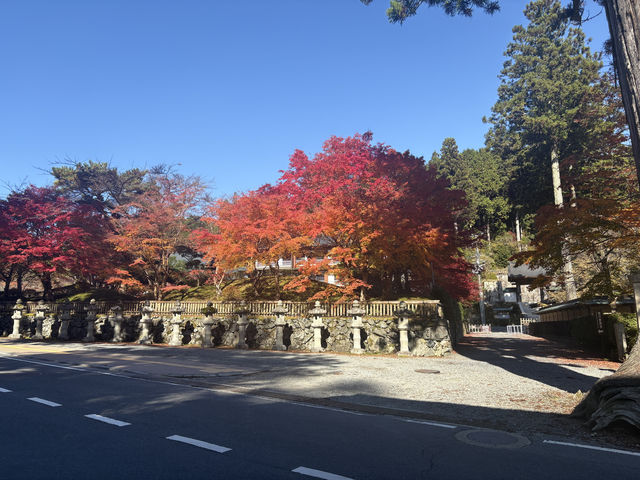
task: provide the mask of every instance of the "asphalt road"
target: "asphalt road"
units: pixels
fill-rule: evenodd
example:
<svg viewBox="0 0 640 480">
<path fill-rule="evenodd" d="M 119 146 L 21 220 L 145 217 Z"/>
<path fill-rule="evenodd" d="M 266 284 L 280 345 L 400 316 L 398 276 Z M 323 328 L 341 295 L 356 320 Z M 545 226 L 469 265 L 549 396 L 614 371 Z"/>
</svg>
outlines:
<svg viewBox="0 0 640 480">
<path fill-rule="evenodd" d="M 519 437 L 507 433 L 387 416 L 349 412 L 273 399 L 103 373 L 24 359 L 4 357 L 0 362 L 0 479 L 104 478 L 169 479 L 205 478 L 238 479 L 286 478 L 363 479 L 543 479 L 600 478 L 637 479 L 640 471 L 640 454 L 590 449 L 551 442 L 571 443 L 567 439 L 525 434 Z"/>
</svg>

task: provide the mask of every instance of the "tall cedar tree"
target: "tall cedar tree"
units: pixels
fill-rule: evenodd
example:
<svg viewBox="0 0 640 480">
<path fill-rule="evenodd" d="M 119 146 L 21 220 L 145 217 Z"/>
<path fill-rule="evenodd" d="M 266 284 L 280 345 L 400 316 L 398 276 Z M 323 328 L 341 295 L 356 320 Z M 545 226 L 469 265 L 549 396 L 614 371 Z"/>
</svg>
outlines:
<svg viewBox="0 0 640 480">
<path fill-rule="evenodd" d="M 575 140 L 585 138 L 586 126 L 575 121 L 584 100 L 597 80 L 601 63 L 598 57 L 591 54 L 582 31 L 569 26 L 559 2 L 555 0 L 538 0 L 527 5 L 525 14 L 530 23 L 525 27 L 515 25 L 513 40 L 505 51 L 506 60 L 500 76 L 501 82 L 498 91 L 498 99 L 492 110 L 490 120 L 492 127 L 487 136 L 487 145 L 506 160 L 512 160 L 516 168 L 511 194 L 514 202 L 527 213 L 533 213 L 560 194 L 560 204 L 568 192 L 562 190 L 560 185 L 554 185 L 550 169 L 561 164 L 581 147 Z"/>
<path fill-rule="evenodd" d="M 617 76 L 619 80 L 627 121 L 629 125 L 638 181 L 640 184 L 640 3 L 636 0 L 596 0 L 604 7 L 611 37 Z M 420 5 L 441 6 L 448 15 L 464 15 L 471 16 L 475 8 L 493 14 L 499 10 L 499 0 L 390 0 L 390 6 L 386 13 L 390 22 L 399 23 L 416 14 Z M 586 0 L 568 0 L 563 15 L 575 23 L 581 23 Z M 367 5 L 374 0 L 360 0 Z"/>
<path fill-rule="evenodd" d="M 51 297 L 54 275 L 72 275 L 79 280 L 87 280 L 94 275 L 103 276 L 109 272 L 109 248 L 105 240 L 106 227 L 103 216 L 91 206 L 78 204 L 61 195 L 52 188 L 41 188 L 30 186 L 23 191 L 11 193 L 6 200 L 0 201 L 0 255 L 11 265 L 34 272 L 41 281 L 46 299 Z"/>
<path fill-rule="evenodd" d="M 533 249 L 518 256 L 536 266 L 543 266 L 550 272 L 560 270 L 562 260 L 558 246 L 562 238 L 568 238 L 567 245 L 572 256 L 576 258 L 578 283 L 585 296 L 608 296 L 611 300 L 624 293 L 631 293 L 627 278 L 630 269 L 640 261 L 640 236 L 637 207 L 640 199 L 622 103 L 611 75 L 605 74 L 582 105 L 576 121 L 592 127 L 580 151 L 570 157 L 570 175 L 568 179 L 574 187 L 575 197 L 572 201 L 572 208 L 558 209 L 553 206 L 542 207 L 536 218 L 537 232 L 532 243 Z M 551 278 L 540 279 L 540 284 L 546 284 Z"/>
<path fill-rule="evenodd" d="M 498 100 L 492 109 L 490 120 L 493 126 L 487 136 L 487 144 L 505 159 L 512 159 L 516 167 L 512 190 L 517 203 L 523 206 L 525 213 L 530 213 L 552 198 L 556 206 L 561 207 L 566 202 L 561 180 L 561 167 L 568 156 L 581 148 L 577 139 L 585 138 L 584 129 L 589 127 L 575 121 L 582 103 L 597 80 L 601 63 L 598 56 L 593 56 L 585 42 L 584 32 L 577 28 L 569 28 L 569 23 L 558 0 L 537 0 L 527 5 L 525 15 L 530 22 L 527 27 L 515 26 L 513 40 L 508 46 L 505 54 L 508 58 L 500 75 L 501 81 L 498 91 Z M 577 297 L 571 256 L 565 241 L 560 244 L 564 253 L 562 278 L 568 301 Z M 531 192 L 543 193 L 543 197 L 531 195 Z"/>
<path fill-rule="evenodd" d="M 182 176 L 175 174 L 154 175 L 145 192 L 137 196 L 132 200 L 115 208 L 113 218 L 115 232 L 108 237 L 116 251 L 125 255 L 128 260 L 124 268 L 119 268 L 109 280 L 110 283 L 138 292 L 149 290 L 156 299 L 161 299 L 164 292 L 174 287 L 169 284 L 172 276 L 175 264 L 170 260 L 181 248 L 191 246 L 190 234 L 192 230 L 191 216 L 197 212 L 204 197 L 205 187 L 198 178 Z"/>
</svg>

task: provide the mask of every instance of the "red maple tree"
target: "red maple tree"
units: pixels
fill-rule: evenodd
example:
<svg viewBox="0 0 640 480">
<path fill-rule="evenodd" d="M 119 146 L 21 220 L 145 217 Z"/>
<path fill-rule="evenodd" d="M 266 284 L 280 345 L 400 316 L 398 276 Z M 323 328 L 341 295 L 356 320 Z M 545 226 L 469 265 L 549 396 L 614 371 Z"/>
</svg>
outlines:
<svg viewBox="0 0 640 480">
<path fill-rule="evenodd" d="M 319 274 L 330 274 L 339 279 L 338 285 L 328 286 L 319 296 L 339 293 L 350 298 L 366 288 L 375 296 L 391 297 L 402 292 L 428 293 L 435 281 L 457 297 L 466 298 L 475 290 L 469 276 L 469 267 L 459 250 L 460 240 L 455 234 L 453 212 L 460 208 L 463 201 L 461 192 L 448 191 L 446 181 L 437 178 L 434 170 L 425 168 L 423 160 L 406 153 L 400 153 L 383 144 L 373 145 L 369 134 L 345 138 L 331 137 L 321 151 L 312 159 L 299 150 L 290 157 L 290 165 L 276 184 L 214 205 L 208 218 L 213 227 L 208 234 L 201 234 L 200 239 L 209 256 L 230 268 L 244 267 L 255 271 L 256 261 L 266 265 L 277 265 L 277 259 L 291 256 L 312 257 L 297 266 L 301 274 L 285 287 L 303 292 Z"/>
<path fill-rule="evenodd" d="M 85 204 L 78 204 L 59 194 L 52 188 L 40 188 L 31 186 L 21 191 L 14 192 L 0 202 L 0 253 L 9 264 L 18 265 L 35 273 L 41 281 L 45 297 L 50 298 L 54 274 L 67 274 L 85 280 L 94 275 L 104 275 L 109 269 L 109 248 L 105 241 L 107 227 L 103 216 L 92 207 Z"/>
</svg>

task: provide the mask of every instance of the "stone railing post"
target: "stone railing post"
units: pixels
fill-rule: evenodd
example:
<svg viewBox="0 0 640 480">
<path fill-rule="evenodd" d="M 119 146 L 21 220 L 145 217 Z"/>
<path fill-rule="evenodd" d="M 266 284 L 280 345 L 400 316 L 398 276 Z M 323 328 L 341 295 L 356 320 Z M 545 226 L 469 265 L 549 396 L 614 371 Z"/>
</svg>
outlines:
<svg viewBox="0 0 640 480">
<path fill-rule="evenodd" d="M 180 301 L 178 300 L 176 304 L 172 310 L 172 318 L 170 322 L 172 326 L 172 331 L 169 343 L 169 345 L 174 346 L 178 346 L 182 345 L 181 333 L 180 331 L 182 322 L 181 315 L 185 309 L 182 306 Z"/>
<path fill-rule="evenodd" d="M 361 354 L 365 351 L 361 347 L 361 330 L 363 326 L 362 316 L 367 313 L 365 309 L 361 308 L 359 300 L 354 300 L 353 305 L 351 309 L 346 312 L 353 317 L 351 327 L 352 327 L 353 341 L 353 348 L 350 353 Z"/>
<path fill-rule="evenodd" d="M 288 350 L 284 343 L 283 334 L 284 326 L 286 325 L 285 318 L 286 313 L 288 313 L 288 309 L 283 304 L 282 300 L 279 300 L 277 306 L 273 310 L 273 312 L 276 316 L 275 324 L 276 332 L 275 350 L 282 351 Z"/>
<path fill-rule="evenodd" d="M 147 345 L 152 343 L 150 336 L 150 325 L 152 322 L 151 314 L 155 311 L 150 305 L 150 302 L 147 300 L 142 308 L 142 313 L 140 321 L 141 328 L 141 332 L 138 341 L 139 344 Z"/>
<path fill-rule="evenodd" d="M 11 318 L 13 319 L 13 326 L 12 333 L 7 338 L 14 339 L 21 339 L 20 328 L 20 324 L 23 318 L 23 311 L 25 307 L 23 304 L 21 299 L 18 299 L 15 304 L 13 308 L 13 314 Z"/>
<path fill-rule="evenodd" d="M 217 313 L 217 309 L 213 307 L 213 303 L 209 301 L 206 308 L 201 311 L 204 315 L 204 319 L 202 321 L 203 328 L 202 337 L 202 347 L 208 348 L 213 347 L 212 336 L 212 326 L 214 322 L 213 314 Z"/>
<path fill-rule="evenodd" d="M 248 323 L 248 316 L 251 312 L 247 306 L 245 301 L 244 300 L 240 302 L 238 309 L 234 312 L 238 317 L 237 323 L 238 329 L 236 343 L 235 348 L 242 349 L 246 349 L 249 347 L 246 343 L 246 330 Z"/>
<path fill-rule="evenodd" d="M 122 342 L 123 337 L 122 332 L 122 324 L 124 319 L 122 315 L 122 308 L 119 304 L 110 309 L 110 319 L 112 323 L 114 328 L 114 332 L 112 340 L 115 343 Z"/>
<path fill-rule="evenodd" d="M 410 356 L 409 344 L 408 337 L 409 321 L 414 312 L 408 309 L 405 302 L 401 301 L 399 304 L 399 309 L 395 310 L 394 314 L 398 319 L 398 328 L 400 336 L 400 350 L 398 353 L 399 356 Z"/>
<path fill-rule="evenodd" d="M 49 310 L 49 306 L 44 303 L 44 300 L 40 300 L 36 307 L 36 313 L 35 317 L 36 323 L 35 334 L 33 337 L 34 340 L 41 340 L 44 338 L 42 333 L 43 329 L 43 322 L 46 316 L 46 314 Z"/>
<path fill-rule="evenodd" d="M 313 309 L 308 312 L 313 318 L 311 326 L 312 326 L 314 334 L 314 341 L 313 345 L 311 349 L 312 352 L 323 352 L 322 343 L 322 329 L 324 326 L 322 319 L 322 316 L 328 312 L 326 310 L 322 309 L 319 301 L 316 301 Z"/>
<path fill-rule="evenodd" d="M 60 308 L 60 319 L 61 323 L 59 329 L 58 335 L 58 339 L 63 340 L 68 340 L 69 337 L 68 332 L 69 325 L 71 318 L 71 312 L 72 306 L 68 302 L 63 304 Z"/>
<path fill-rule="evenodd" d="M 97 318 L 97 313 L 98 307 L 96 303 L 95 299 L 91 299 L 88 306 L 84 308 L 86 312 L 87 330 L 86 337 L 82 340 L 85 342 L 91 342 L 95 341 L 95 322 Z"/>
</svg>

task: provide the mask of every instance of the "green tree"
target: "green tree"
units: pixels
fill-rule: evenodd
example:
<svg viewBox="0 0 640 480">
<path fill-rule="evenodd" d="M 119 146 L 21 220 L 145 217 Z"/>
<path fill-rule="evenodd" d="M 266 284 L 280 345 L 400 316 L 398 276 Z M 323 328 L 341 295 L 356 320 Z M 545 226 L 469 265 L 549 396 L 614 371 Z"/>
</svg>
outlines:
<svg viewBox="0 0 640 480">
<path fill-rule="evenodd" d="M 464 191 L 468 205 L 457 215 L 460 228 L 470 230 L 477 234 L 482 232 L 487 234 L 487 239 L 491 240 L 491 235 L 500 233 L 505 230 L 510 210 L 510 206 L 507 196 L 507 188 L 510 169 L 501 158 L 486 149 L 467 149 L 460 153 L 455 139 L 449 137 L 444 140 L 440 152 L 432 155 L 430 166 L 434 166 L 440 176 L 449 180 L 452 189 Z"/>
<path fill-rule="evenodd" d="M 120 172 L 116 167 L 111 167 L 108 163 L 88 161 L 89 162 L 76 162 L 65 165 L 56 166 L 51 169 L 51 174 L 55 178 L 54 187 L 60 192 L 77 202 L 91 205 L 99 211 L 106 214 L 110 212 L 119 205 L 130 201 L 136 196 L 148 189 L 149 185 L 145 178 L 148 172 L 137 168 Z"/>
<path fill-rule="evenodd" d="M 576 121 L 582 105 L 599 77 L 599 70 L 602 66 L 599 56 L 591 53 L 581 29 L 570 27 L 559 0 L 536 0 L 526 6 L 525 15 L 529 22 L 527 26 L 514 26 L 514 36 L 505 53 L 507 58 L 500 76 L 501 82 L 498 91 L 498 98 L 489 120 L 493 126 L 487 136 L 487 144 L 504 158 L 512 158 L 516 167 L 512 192 L 518 205 L 522 205 L 526 214 L 546 203 L 552 194 L 555 205 L 561 209 L 565 202 L 561 179 L 561 163 L 581 148 L 579 140 L 585 138 L 589 126 Z M 568 301 L 577 297 L 570 254 L 566 253 L 564 259 L 564 282 Z"/>
<path fill-rule="evenodd" d="M 609 27 L 616 71 L 620 84 L 627 120 L 630 130 L 630 136 L 635 162 L 637 179 L 640 184 L 640 21 L 640 3 L 636 0 L 596 0 L 604 7 Z M 470 16 L 476 8 L 492 14 L 499 10 L 499 1 L 495 0 L 390 0 L 390 6 L 387 11 L 388 21 L 402 23 L 408 18 L 416 14 L 420 5 L 441 6 L 449 16 L 460 14 Z M 564 16 L 576 23 L 582 22 L 585 0 L 570 0 L 564 10 Z M 374 0 L 360 0 L 367 5 Z"/>
</svg>

